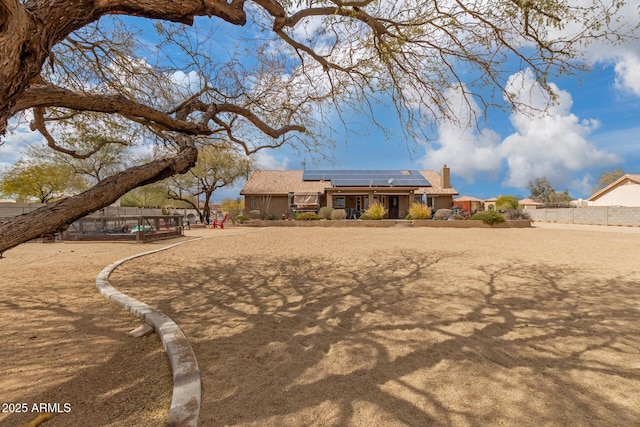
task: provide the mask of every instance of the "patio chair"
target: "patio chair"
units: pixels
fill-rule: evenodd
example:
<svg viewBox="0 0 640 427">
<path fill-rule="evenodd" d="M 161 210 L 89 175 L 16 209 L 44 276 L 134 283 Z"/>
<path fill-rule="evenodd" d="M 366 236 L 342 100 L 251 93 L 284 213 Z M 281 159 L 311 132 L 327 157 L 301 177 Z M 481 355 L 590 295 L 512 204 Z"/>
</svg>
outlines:
<svg viewBox="0 0 640 427">
<path fill-rule="evenodd" d="M 224 217 L 221 218 L 217 218 L 213 220 L 211 228 L 214 229 L 218 227 L 218 226 L 222 229 L 224 229 L 224 222 L 227 220 L 228 214 L 225 214 Z"/>
</svg>

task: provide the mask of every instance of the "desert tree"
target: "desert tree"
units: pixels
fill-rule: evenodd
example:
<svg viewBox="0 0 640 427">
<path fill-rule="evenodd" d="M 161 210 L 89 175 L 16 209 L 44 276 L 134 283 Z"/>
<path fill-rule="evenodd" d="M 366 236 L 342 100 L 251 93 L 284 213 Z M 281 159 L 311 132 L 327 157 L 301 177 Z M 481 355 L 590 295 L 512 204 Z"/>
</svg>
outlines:
<svg viewBox="0 0 640 427">
<path fill-rule="evenodd" d="M 148 208 L 164 208 L 168 200 L 166 188 L 163 182 L 158 182 L 135 188 L 124 195 L 120 199 L 120 206 L 125 207 Z"/>
<path fill-rule="evenodd" d="M 503 195 L 499 196 L 496 202 L 496 208 L 499 210 L 505 210 L 518 209 L 518 201 L 516 197 L 511 195 Z"/>
<path fill-rule="evenodd" d="M 555 192 L 555 190 L 549 181 L 546 177 L 541 177 L 529 182 L 528 187 L 530 194 L 530 198 L 536 201 L 543 203 L 548 203 L 550 194 Z"/>
<path fill-rule="evenodd" d="M 35 161 L 31 159 L 21 159 L 0 175 L 0 193 L 22 202 L 35 200 L 45 204 L 55 199 L 77 192 L 86 187 L 86 181 L 76 174 L 70 167 L 52 162 L 40 161 Z"/>
<path fill-rule="evenodd" d="M 185 174 L 167 180 L 168 199 L 180 201 L 184 204 L 189 205 L 198 212 L 201 223 L 209 223 L 211 215 L 211 198 L 215 191 L 221 188 L 232 185 L 242 178 L 246 178 L 250 172 L 253 164 L 252 160 L 236 149 L 226 144 L 216 146 L 211 145 L 201 149 L 196 165 Z M 198 205 L 202 194 L 204 202 L 202 208 Z"/>
<path fill-rule="evenodd" d="M 0 225 L 0 252 L 42 234 L 65 228 L 75 220 L 109 204 L 134 188 L 186 172 L 195 165 L 200 147 L 224 138 L 242 148 L 247 155 L 263 148 L 288 144 L 313 150 L 331 137 L 332 117 L 344 118 L 350 110 L 371 112 L 377 103 L 393 104 L 410 137 L 427 136 L 436 120 L 457 120 L 444 94 L 453 87 L 487 108 L 507 97 L 515 108 L 522 108 L 504 87 L 505 73 L 530 68 L 544 89 L 550 90 L 546 80 L 555 73 L 568 73 L 581 67 L 580 48 L 591 41 L 616 42 L 632 31 L 619 23 L 626 2 L 614 0 L 583 4 L 567 0 L 524 1 L 502 0 L 425 2 L 416 0 L 222 0 L 73 2 L 68 0 L 0 0 L 0 135 L 5 135 L 12 119 L 30 117 L 31 128 L 41 134 L 50 148 L 75 158 L 89 158 L 108 144 L 131 144 L 130 134 L 138 134 L 142 144 L 163 147 L 162 155 L 147 163 L 136 163 L 97 182 L 92 188 Z M 60 136 L 72 120 L 84 121 L 87 116 L 101 116 L 98 121 L 113 117 L 129 128 L 126 133 L 97 138 L 90 148 L 67 145 Z M 151 55 L 139 54 L 147 39 L 131 29 L 133 17 L 156 21 L 159 41 Z M 226 45 L 221 33 L 228 32 L 243 44 Z M 484 87 L 492 87 L 499 96 L 481 96 Z M 228 55 L 213 54 L 215 45 Z"/>
<path fill-rule="evenodd" d="M 616 169 L 605 171 L 600 175 L 597 181 L 597 184 L 593 191 L 595 192 L 600 190 L 614 182 L 626 174 L 622 168 L 616 168 Z"/>
</svg>

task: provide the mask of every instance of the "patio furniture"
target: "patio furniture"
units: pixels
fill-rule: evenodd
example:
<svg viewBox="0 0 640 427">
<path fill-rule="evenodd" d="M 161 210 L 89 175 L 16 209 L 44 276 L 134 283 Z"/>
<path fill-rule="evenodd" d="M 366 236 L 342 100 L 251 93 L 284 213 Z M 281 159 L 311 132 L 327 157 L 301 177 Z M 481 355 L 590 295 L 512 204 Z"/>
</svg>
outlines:
<svg viewBox="0 0 640 427">
<path fill-rule="evenodd" d="M 217 218 L 213 220 L 212 227 L 210 227 L 214 229 L 217 228 L 218 226 L 222 229 L 224 229 L 224 222 L 227 220 L 228 214 L 226 214 L 221 218 Z"/>
</svg>

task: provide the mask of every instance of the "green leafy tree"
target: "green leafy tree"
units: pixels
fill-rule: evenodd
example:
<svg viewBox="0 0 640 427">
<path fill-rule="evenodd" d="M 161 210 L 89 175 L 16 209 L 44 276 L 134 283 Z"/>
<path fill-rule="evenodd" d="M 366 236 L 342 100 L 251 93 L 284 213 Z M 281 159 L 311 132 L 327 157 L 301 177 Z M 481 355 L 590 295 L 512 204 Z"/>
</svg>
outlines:
<svg viewBox="0 0 640 427">
<path fill-rule="evenodd" d="M 210 200 L 216 190 L 233 184 L 242 178 L 246 178 L 252 169 L 252 161 L 229 145 L 210 146 L 201 150 L 197 163 L 187 174 L 168 180 L 168 199 L 178 200 L 191 206 L 198 211 L 201 223 L 209 223 L 211 214 Z M 194 198 L 199 201 L 202 195 L 204 203 L 202 208 L 194 202 Z"/>
<path fill-rule="evenodd" d="M 529 181 L 528 188 L 530 192 L 530 198 L 536 201 L 543 203 L 549 203 L 549 195 L 555 191 L 548 180 L 544 177 L 540 178 L 536 178 L 533 182 Z"/>
<path fill-rule="evenodd" d="M 25 160 L 20 160 L 3 174 L 0 180 L 0 191 L 6 196 L 14 198 L 18 201 L 27 201 L 35 199 L 41 203 L 47 203 L 57 198 L 82 190 L 87 185 L 71 168 L 64 165 L 36 162 Z"/>
<path fill-rule="evenodd" d="M 344 119 L 336 125 L 347 127 L 347 114 L 372 110 L 371 105 L 391 100 L 408 134 L 418 141 L 429 135 L 431 124 L 444 120 L 472 126 L 478 118 L 453 116 L 457 109 L 446 96 L 452 89 L 476 100 L 486 109 L 506 96 L 509 108 L 526 108 L 505 88 L 504 63 L 531 71 L 553 100 L 547 77 L 583 68 L 576 48 L 595 40 L 617 42 L 636 33 L 619 22 L 626 1 L 582 4 L 568 0 L 540 1 L 445 2 L 437 4 L 415 0 L 361 1 L 196 0 L 126 2 L 119 0 L 105 2 L 21 0 L 0 0 L 0 137 L 5 135 L 10 118 L 30 116 L 31 128 L 43 136 L 49 148 L 77 159 L 87 159 L 109 144 L 147 145 L 159 155 L 149 162 L 132 162 L 124 169 L 99 180 L 91 189 L 0 224 L 0 252 L 42 234 L 58 230 L 85 215 L 112 203 L 132 189 L 187 172 L 196 164 L 199 150 L 225 139 L 250 155 L 261 149 L 288 144 L 318 152 L 317 147 L 330 146 L 336 133 L 334 116 Z M 157 21 L 158 49 L 148 52 L 146 40 L 131 22 L 119 20 L 122 14 Z M 243 46 L 218 49 L 227 32 L 236 41 L 247 31 L 261 36 L 243 39 Z M 82 148 L 66 137 L 84 125 L 88 128 L 81 140 L 92 144 Z M 91 134 L 91 128 L 108 122 L 121 125 Z M 371 113 L 371 123 L 384 133 L 386 129 Z M 496 92 L 481 96 L 480 88 L 494 88 Z M 233 26 L 246 26 L 248 30 L 235 30 Z"/>
<path fill-rule="evenodd" d="M 505 210 L 518 209 L 518 200 L 515 196 L 507 195 L 506 196 L 502 195 L 504 196 L 499 196 L 496 202 L 496 208 L 499 210 Z"/>
<path fill-rule="evenodd" d="M 236 222 L 236 217 L 242 213 L 245 207 L 243 198 L 231 199 L 233 198 L 226 198 L 221 201 L 220 206 L 223 211 L 228 213 L 234 225 Z"/>
<path fill-rule="evenodd" d="M 151 208 L 163 208 L 168 199 L 165 185 L 162 183 L 155 183 L 133 189 L 122 197 L 120 201 L 121 206 L 126 207 Z"/>
</svg>

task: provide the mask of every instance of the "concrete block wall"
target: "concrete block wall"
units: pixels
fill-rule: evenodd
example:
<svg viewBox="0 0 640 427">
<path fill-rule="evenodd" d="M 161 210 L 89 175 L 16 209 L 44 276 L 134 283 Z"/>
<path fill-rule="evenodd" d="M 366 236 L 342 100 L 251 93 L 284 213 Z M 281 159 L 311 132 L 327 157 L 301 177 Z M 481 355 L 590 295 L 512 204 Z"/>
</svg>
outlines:
<svg viewBox="0 0 640 427">
<path fill-rule="evenodd" d="M 575 224 L 600 225 L 631 226 L 640 226 L 640 207 L 630 207 L 612 206 L 610 207 L 594 207 L 574 208 L 544 209 L 526 210 L 530 215 L 532 220 L 543 222 L 551 222 Z"/>
</svg>

